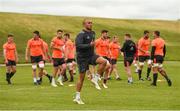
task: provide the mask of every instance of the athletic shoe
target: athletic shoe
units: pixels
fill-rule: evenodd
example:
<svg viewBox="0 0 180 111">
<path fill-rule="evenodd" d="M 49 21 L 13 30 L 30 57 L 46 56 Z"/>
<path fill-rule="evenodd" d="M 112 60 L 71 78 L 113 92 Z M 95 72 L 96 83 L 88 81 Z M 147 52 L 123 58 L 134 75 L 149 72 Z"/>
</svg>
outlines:
<svg viewBox="0 0 180 111">
<path fill-rule="evenodd" d="M 169 79 L 166 81 L 168 82 L 168 86 L 171 86 L 172 84 L 171 80 Z"/>
<path fill-rule="evenodd" d="M 158 86 L 156 84 L 152 83 L 151 82 L 151 86 Z"/>
<path fill-rule="evenodd" d="M 119 78 L 121 77 L 117 77 L 116 80 L 118 80 L 118 81 L 123 79 Z"/>
<path fill-rule="evenodd" d="M 93 79 L 95 78 L 91 79 L 91 82 L 94 84 L 96 89 L 101 90 L 100 86 L 99 85 L 95 79 Z"/>
<path fill-rule="evenodd" d="M 76 102 L 78 104 L 85 104 L 80 98 L 78 99 L 74 99 L 73 102 Z"/>
<path fill-rule="evenodd" d="M 52 76 L 51 76 L 49 77 L 48 77 L 50 84 L 52 81 Z"/>
<path fill-rule="evenodd" d="M 62 80 L 60 79 L 58 79 L 57 82 L 59 82 L 59 83 L 62 87 L 64 85 Z"/>
<path fill-rule="evenodd" d="M 109 87 L 107 85 L 103 83 L 102 86 L 106 89 Z"/>
<path fill-rule="evenodd" d="M 59 87 L 54 83 L 52 81 L 51 86 L 55 87 Z"/>
<path fill-rule="evenodd" d="M 133 82 L 128 80 L 128 84 L 133 84 Z"/>
</svg>

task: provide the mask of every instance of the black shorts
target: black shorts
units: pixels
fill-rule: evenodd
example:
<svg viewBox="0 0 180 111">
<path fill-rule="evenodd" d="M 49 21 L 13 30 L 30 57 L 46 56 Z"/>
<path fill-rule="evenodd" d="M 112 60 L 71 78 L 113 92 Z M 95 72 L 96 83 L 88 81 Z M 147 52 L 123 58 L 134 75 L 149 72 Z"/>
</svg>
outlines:
<svg viewBox="0 0 180 111">
<path fill-rule="evenodd" d="M 110 61 L 110 65 L 111 64 L 113 65 L 117 63 L 117 59 L 111 59 Z"/>
<path fill-rule="evenodd" d="M 64 58 L 52 58 L 53 60 L 53 66 L 56 67 L 57 67 L 65 63 L 65 62 Z"/>
<path fill-rule="evenodd" d="M 139 57 L 139 62 L 144 62 L 150 59 L 150 56 L 139 56 L 138 59 Z"/>
<path fill-rule="evenodd" d="M 127 67 L 129 63 L 129 65 L 130 67 L 133 62 L 134 58 L 135 57 L 125 57 L 124 60 L 124 66 Z"/>
<path fill-rule="evenodd" d="M 74 61 L 75 63 L 75 59 L 68 59 L 67 58 L 66 63 L 72 63 Z"/>
<path fill-rule="evenodd" d="M 6 66 L 16 66 L 16 62 L 11 60 L 8 60 L 8 64 L 7 62 Z"/>
<path fill-rule="evenodd" d="M 88 69 L 89 71 L 89 65 L 96 65 L 96 61 L 99 56 L 95 54 L 93 56 L 84 58 L 82 57 L 78 57 L 77 55 L 77 60 L 78 68 L 80 73 L 85 73 Z"/>
<path fill-rule="evenodd" d="M 164 60 L 164 57 L 160 55 L 155 55 L 154 58 L 153 63 L 158 63 L 162 64 Z"/>
<path fill-rule="evenodd" d="M 109 58 L 105 56 L 102 57 L 110 62 L 111 61 L 110 58 Z"/>
<path fill-rule="evenodd" d="M 42 55 L 38 56 L 33 56 L 29 57 L 31 58 L 31 63 L 40 63 L 38 62 L 43 61 L 43 59 Z"/>
</svg>

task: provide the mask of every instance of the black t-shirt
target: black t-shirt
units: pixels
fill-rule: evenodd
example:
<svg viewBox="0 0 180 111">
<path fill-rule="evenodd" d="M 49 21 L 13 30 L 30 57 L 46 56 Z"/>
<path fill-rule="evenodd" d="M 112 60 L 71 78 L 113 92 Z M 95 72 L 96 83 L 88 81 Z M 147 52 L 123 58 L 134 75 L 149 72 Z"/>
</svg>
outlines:
<svg viewBox="0 0 180 111">
<path fill-rule="evenodd" d="M 78 57 L 83 57 L 85 58 L 90 57 L 94 55 L 94 46 L 91 46 L 90 43 L 95 40 L 95 32 L 93 31 L 87 32 L 89 31 L 82 30 L 77 36 L 75 41 L 76 47 L 77 58 Z"/>
<path fill-rule="evenodd" d="M 136 48 L 136 44 L 131 40 L 126 40 L 123 45 L 122 49 L 121 50 L 124 54 L 125 59 L 127 57 L 134 57 L 135 54 L 137 49 Z"/>
</svg>

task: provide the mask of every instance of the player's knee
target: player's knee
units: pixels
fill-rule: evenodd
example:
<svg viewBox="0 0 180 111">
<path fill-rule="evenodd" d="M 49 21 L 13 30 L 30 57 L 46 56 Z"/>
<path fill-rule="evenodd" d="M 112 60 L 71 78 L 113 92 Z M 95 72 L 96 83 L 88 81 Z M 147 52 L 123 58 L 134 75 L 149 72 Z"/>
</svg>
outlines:
<svg viewBox="0 0 180 111">
<path fill-rule="evenodd" d="M 140 69 L 141 68 L 143 68 L 144 64 L 144 62 L 139 62 Z"/>
<path fill-rule="evenodd" d="M 45 65 L 44 66 L 44 62 L 40 62 L 39 64 L 39 68 L 43 69 Z"/>
<path fill-rule="evenodd" d="M 36 64 L 32 64 L 32 69 L 35 70 L 37 69 L 37 65 Z"/>
</svg>

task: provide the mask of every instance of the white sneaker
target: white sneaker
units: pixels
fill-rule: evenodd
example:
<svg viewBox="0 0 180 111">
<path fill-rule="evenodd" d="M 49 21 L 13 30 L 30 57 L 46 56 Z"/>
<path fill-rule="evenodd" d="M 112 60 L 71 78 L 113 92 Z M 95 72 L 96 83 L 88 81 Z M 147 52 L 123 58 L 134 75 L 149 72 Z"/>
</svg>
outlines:
<svg viewBox="0 0 180 111">
<path fill-rule="evenodd" d="M 91 80 L 91 81 L 95 86 L 96 89 L 101 90 L 101 89 L 98 83 L 97 84 L 97 80 L 96 82 L 94 78 L 92 79 Z"/>
<path fill-rule="evenodd" d="M 107 85 L 103 83 L 102 86 L 107 89 L 109 87 Z"/>
<path fill-rule="evenodd" d="M 59 83 L 62 87 L 64 85 L 62 80 L 60 79 L 58 79 L 57 82 L 59 82 Z"/>
<path fill-rule="evenodd" d="M 51 86 L 56 87 L 58 86 L 54 83 L 51 83 Z"/>
<path fill-rule="evenodd" d="M 80 98 L 78 99 L 74 98 L 76 99 L 72 100 L 78 104 L 85 104 Z"/>
</svg>

